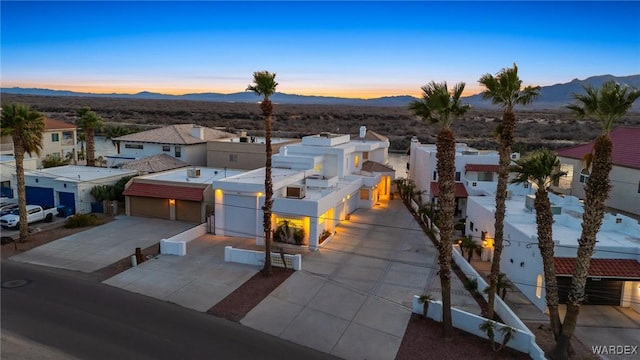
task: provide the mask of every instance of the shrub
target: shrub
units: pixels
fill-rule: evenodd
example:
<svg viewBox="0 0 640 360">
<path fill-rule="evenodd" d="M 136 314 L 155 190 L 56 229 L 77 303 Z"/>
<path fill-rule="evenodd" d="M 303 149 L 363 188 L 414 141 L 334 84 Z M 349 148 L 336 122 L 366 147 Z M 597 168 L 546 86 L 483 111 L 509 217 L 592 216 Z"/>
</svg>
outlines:
<svg viewBox="0 0 640 360">
<path fill-rule="evenodd" d="M 66 228 L 77 228 L 82 227 L 95 226 L 99 225 L 104 222 L 94 214 L 75 214 L 67 220 L 64 226 Z"/>
</svg>

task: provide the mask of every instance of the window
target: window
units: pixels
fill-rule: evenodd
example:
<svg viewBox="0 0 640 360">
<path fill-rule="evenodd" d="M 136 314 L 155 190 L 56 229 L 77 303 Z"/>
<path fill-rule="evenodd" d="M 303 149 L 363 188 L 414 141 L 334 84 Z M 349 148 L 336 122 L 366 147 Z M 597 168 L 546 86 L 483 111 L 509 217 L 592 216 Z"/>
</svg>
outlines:
<svg viewBox="0 0 640 360">
<path fill-rule="evenodd" d="M 363 152 L 362 156 L 363 160 L 367 160 L 369 159 L 368 154 L 368 152 Z"/>
<path fill-rule="evenodd" d="M 526 182 L 524 183 L 523 184 L 523 188 L 528 189 L 529 188 L 529 184 L 530 183 Z"/>
<path fill-rule="evenodd" d="M 536 286 L 536 297 L 541 299 L 542 293 L 543 278 L 541 274 L 539 274 L 537 275 Z"/>
<path fill-rule="evenodd" d="M 66 131 L 62 132 L 62 145 L 75 145 L 75 137 L 73 131 Z"/>
<path fill-rule="evenodd" d="M 229 154 L 229 161 L 232 162 L 237 162 L 237 158 L 238 158 L 237 154 Z"/>
<path fill-rule="evenodd" d="M 473 222 L 470 222 L 470 231 L 473 231 L 474 226 Z"/>
<path fill-rule="evenodd" d="M 433 178 L 432 176 L 433 181 L 436 181 L 437 179 L 437 173 L 435 170 L 433 173 Z"/>
<path fill-rule="evenodd" d="M 141 144 L 125 144 L 125 148 L 130 149 L 143 149 L 143 145 Z"/>
<path fill-rule="evenodd" d="M 177 158 L 181 157 L 181 148 L 180 146 L 176 146 L 175 148 L 175 152 L 174 156 Z"/>
<path fill-rule="evenodd" d="M 170 146 L 168 145 L 163 145 L 162 147 L 162 151 L 165 152 L 169 152 L 170 150 Z"/>
<path fill-rule="evenodd" d="M 54 142 L 59 142 L 59 133 L 52 133 L 51 136 L 51 141 Z"/>
<path fill-rule="evenodd" d="M 354 164 L 355 168 L 358 168 L 360 164 L 360 157 L 357 155 L 355 155 L 354 160 Z"/>
<path fill-rule="evenodd" d="M 461 178 L 461 172 L 455 172 L 455 181 L 459 182 Z"/>
<path fill-rule="evenodd" d="M 590 174 L 589 170 L 585 168 L 584 168 L 580 171 L 580 175 L 579 182 L 582 183 L 586 183 L 587 180 Z"/>
</svg>

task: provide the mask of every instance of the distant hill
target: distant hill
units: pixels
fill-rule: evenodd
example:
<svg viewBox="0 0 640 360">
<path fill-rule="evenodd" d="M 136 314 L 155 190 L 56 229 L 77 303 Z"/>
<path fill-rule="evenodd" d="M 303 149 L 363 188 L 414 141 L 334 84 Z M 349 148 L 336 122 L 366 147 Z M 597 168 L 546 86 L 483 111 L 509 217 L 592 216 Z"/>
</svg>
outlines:
<svg viewBox="0 0 640 360">
<path fill-rule="evenodd" d="M 15 88 L 0 88 L 0 93 L 5 93 L 40 96 L 67 96 L 90 97 L 127 98 L 164 100 L 185 100 L 223 102 L 256 102 L 260 99 L 255 94 L 248 92 L 241 92 L 228 94 L 216 93 L 196 93 L 180 95 L 172 95 L 156 93 L 145 91 L 134 94 L 100 94 L 59 90 L 13 87 Z M 540 96 L 528 109 L 557 109 L 572 102 L 572 93 L 583 93 L 583 85 L 600 86 L 604 81 L 613 80 L 640 89 L 640 74 L 620 77 L 609 75 L 594 76 L 583 80 L 575 79 L 570 82 L 541 87 Z M 365 99 L 302 95 L 279 93 L 275 93 L 272 98 L 273 103 L 290 104 L 346 105 L 365 106 L 388 106 L 403 107 L 416 98 L 407 95 L 383 97 L 370 99 Z M 496 107 L 486 100 L 482 99 L 480 95 L 474 95 L 463 99 L 476 108 L 496 109 Z M 640 102 L 636 102 L 633 110 L 640 110 Z"/>
</svg>

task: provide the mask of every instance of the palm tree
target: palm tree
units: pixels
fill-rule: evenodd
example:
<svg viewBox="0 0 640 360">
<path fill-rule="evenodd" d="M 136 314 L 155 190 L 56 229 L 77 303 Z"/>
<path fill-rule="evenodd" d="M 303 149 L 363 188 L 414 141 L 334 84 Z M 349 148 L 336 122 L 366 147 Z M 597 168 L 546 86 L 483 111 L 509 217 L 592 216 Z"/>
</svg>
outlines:
<svg viewBox="0 0 640 360">
<path fill-rule="evenodd" d="M 11 136 L 13 141 L 16 166 L 17 188 L 18 198 L 20 242 L 27 242 L 29 234 L 26 207 L 26 194 L 24 170 L 24 157 L 25 153 L 39 155 L 43 145 L 43 134 L 45 126 L 44 117 L 41 113 L 31 110 L 27 105 L 12 103 L 2 105 L 1 126 L 1 136 Z"/>
<path fill-rule="evenodd" d="M 490 276 L 490 288 L 488 301 L 487 318 L 493 319 L 494 313 L 494 304 L 498 274 L 500 273 L 500 263 L 503 246 L 504 216 L 505 218 L 507 188 L 509 169 L 511 162 L 511 147 L 514 141 L 513 136 L 516 125 L 514 109 L 515 105 L 526 105 L 532 102 L 539 92 L 539 87 L 528 86 L 522 89 L 522 82 L 518 76 L 518 69 L 515 63 L 512 68 L 504 68 L 495 76 L 486 73 L 479 79 L 479 83 L 487 89 L 482 94 L 483 99 L 491 99 L 493 104 L 500 105 L 503 109 L 502 121 L 496 130 L 499 144 L 499 173 L 496 194 L 495 229 L 494 240 L 494 253 Z"/>
<path fill-rule="evenodd" d="M 82 129 L 85 135 L 87 148 L 86 158 L 87 166 L 95 166 L 95 130 L 101 130 L 104 124 L 102 118 L 88 107 L 84 107 L 77 111 L 79 117 L 76 121 L 76 125 Z"/>
<path fill-rule="evenodd" d="M 559 302 L 557 281 L 554 260 L 554 244 L 552 234 L 553 215 L 551 209 L 551 205 L 548 194 L 548 188 L 563 176 L 568 174 L 560 169 L 560 161 L 552 150 L 544 148 L 536 151 L 529 156 L 515 161 L 516 165 L 512 166 L 510 170 L 518 175 L 510 182 L 518 184 L 531 182 L 537 187 L 534 205 L 536 212 L 536 217 L 538 240 L 538 244 L 543 262 L 545 281 L 545 298 L 549 313 L 550 325 L 556 340 L 560 336 L 561 324 L 558 309 Z"/>
<path fill-rule="evenodd" d="M 440 278 L 442 291 L 443 311 L 443 338 L 448 339 L 453 339 L 453 328 L 451 314 L 451 269 L 455 204 L 454 186 L 455 182 L 455 137 L 451 129 L 451 124 L 455 118 L 462 115 L 469 110 L 470 106 L 461 104 L 460 100 L 465 84 L 461 83 L 456 84 L 450 93 L 446 82 L 438 83 L 432 82 L 422 87 L 423 94 L 421 99 L 410 102 L 409 109 L 412 113 L 431 123 L 440 123 L 440 130 L 437 136 L 437 160 L 438 184 L 440 192 L 439 197 L 439 227 L 440 233 L 439 252 Z"/>
<path fill-rule="evenodd" d="M 80 149 L 80 153 L 78 155 L 78 159 L 80 160 L 84 160 L 85 158 L 85 148 L 86 138 L 85 134 L 81 133 L 78 133 L 77 136 L 77 140 L 81 147 Z"/>
<path fill-rule="evenodd" d="M 573 271 L 572 282 L 567 302 L 567 309 L 561 330 L 561 334 L 551 357 L 558 359 L 568 359 L 569 344 L 575 330 L 581 304 L 585 297 L 585 287 L 591 258 L 595 247 L 596 237 L 603 220 L 605 208 L 605 202 L 608 197 L 611 186 L 609 180 L 609 173 L 612 167 L 612 152 L 613 144 L 609 135 L 614 126 L 630 109 L 632 105 L 640 96 L 640 90 L 621 85 L 612 81 L 602 83 L 600 90 L 590 86 L 584 86 L 585 93 L 572 95 L 578 103 L 567 106 L 578 118 L 592 117 L 598 120 L 601 126 L 601 132 L 595 140 L 591 158 L 591 173 L 585 185 L 585 197 L 581 236 L 579 240 L 575 265 Z"/>
<path fill-rule="evenodd" d="M 113 145 L 115 146 L 118 154 L 120 153 L 120 141 L 113 140 L 118 137 L 127 135 L 135 132 L 135 130 L 130 129 L 119 126 L 108 126 L 106 133 L 105 141 L 111 140 Z"/>
<path fill-rule="evenodd" d="M 265 134 L 266 156 L 265 179 L 265 203 L 263 209 L 264 215 L 263 219 L 264 231 L 265 255 L 265 262 L 263 272 L 266 275 L 270 275 L 272 270 L 271 267 L 271 236 L 272 238 L 271 224 L 273 187 L 271 171 L 272 165 L 271 127 L 273 107 L 270 97 L 275 93 L 278 84 L 275 80 L 276 74 L 268 71 L 259 71 L 253 73 L 253 78 L 254 84 L 248 86 L 246 90 L 254 92 L 257 96 L 263 96 L 263 100 L 260 104 L 260 108 L 265 119 Z"/>
</svg>

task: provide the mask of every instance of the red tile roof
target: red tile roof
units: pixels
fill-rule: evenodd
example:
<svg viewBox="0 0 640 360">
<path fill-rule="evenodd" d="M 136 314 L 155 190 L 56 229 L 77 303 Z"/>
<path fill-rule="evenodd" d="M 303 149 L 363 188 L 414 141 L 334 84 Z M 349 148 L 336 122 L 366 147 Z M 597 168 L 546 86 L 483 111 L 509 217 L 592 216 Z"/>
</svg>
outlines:
<svg viewBox="0 0 640 360">
<path fill-rule="evenodd" d="M 499 170 L 499 165 L 495 164 L 466 164 L 465 167 L 465 171 L 486 172 L 498 172 Z"/>
<path fill-rule="evenodd" d="M 202 201 L 204 188 L 192 187 L 187 187 L 141 183 L 134 182 L 122 193 L 127 196 L 138 196 L 160 198 L 194 201 Z"/>
<path fill-rule="evenodd" d="M 640 280 L 640 264 L 638 261 L 631 259 L 591 259 L 588 275 L 591 277 L 598 277 L 619 278 Z M 555 265 L 556 275 L 572 275 L 576 258 L 571 258 L 555 257 Z"/>
<path fill-rule="evenodd" d="M 638 139 L 640 139 L 640 127 L 618 127 L 611 132 L 610 136 L 613 142 L 612 161 L 614 165 L 640 169 L 640 146 L 638 146 Z M 585 155 L 592 151 L 594 140 L 589 143 L 575 146 L 563 149 L 557 151 L 558 156 L 577 159 L 583 159 Z"/>
<path fill-rule="evenodd" d="M 62 121 L 49 118 L 45 117 L 45 130 L 49 130 L 70 129 L 75 129 L 76 125 Z"/>
<path fill-rule="evenodd" d="M 454 193 L 456 198 L 459 198 L 468 197 L 468 193 L 463 183 L 455 183 L 454 188 Z M 434 197 L 438 197 L 439 195 L 439 187 L 437 182 L 431 182 L 430 187 L 432 196 Z"/>
</svg>

